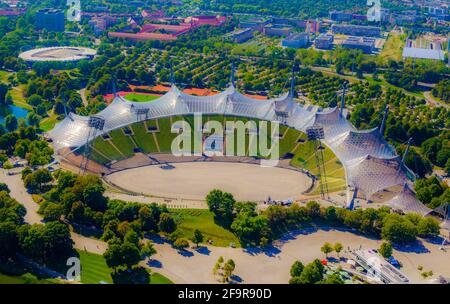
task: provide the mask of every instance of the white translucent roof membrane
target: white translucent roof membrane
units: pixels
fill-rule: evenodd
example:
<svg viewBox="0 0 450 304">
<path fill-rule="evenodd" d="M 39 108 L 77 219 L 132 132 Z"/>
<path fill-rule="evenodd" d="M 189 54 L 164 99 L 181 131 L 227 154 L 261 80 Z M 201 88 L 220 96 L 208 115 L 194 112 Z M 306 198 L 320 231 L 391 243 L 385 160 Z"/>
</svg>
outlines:
<svg viewBox="0 0 450 304">
<path fill-rule="evenodd" d="M 182 93 L 176 86 L 172 86 L 168 93 L 155 100 L 147 102 L 133 102 L 117 96 L 109 106 L 95 116 L 105 119 L 105 124 L 103 132 L 96 132 L 95 137 L 138 121 L 153 119 L 177 115 L 186 115 L 196 113 L 232 115 L 271 121 L 281 119 L 278 115 L 282 116 L 283 123 L 304 133 L 309 126 L 323 126 L 325 135 L 324 142 L 336 155 L 341 161 L 346 172 L 348 184 L 353 186 L 364 193 L 368 198 L 376 192 L 386 188 L 404 183 L 406 179 L 405 172 L 411 173 L 409 169 L 400 165 L 400 161 L 394 150 L 384 139 L 377 129 L 358 131 L 342 116 L 338 108 L 329 109 L 325 110 L 313 105 L 302 105 L 294 101 L 288 93 L 278 98 L 267 100 L 257 100 L 239 93 L 232 85 L 224 91 L 212 96 L 195 96 Z M 77 148 L 85 144 L 89 133 L 88 122 L 89 118 L 70 114 L 49 133 L 54 143 L 55 151 L 66 147 Z"/>
<path fill-rule="evenodd" d="M 351 159 L 359 158 L 366 155 L 370 155 L 379 158 L 391 158 L 396 156 L 395 152 L 391 146 L 384 140 L 378 128 L 375 129 L 364 131 L 351 130 L 343 133 L 329 140 L 329 144 L 335 146 L 335 152 L 340 154 L 342 161 L 353 160 Z"/>
<path fill-rule="evenodd" d="M 446 218 L 441 224 L 440 227 L 443 229 L 449 230 L 450 232 L 450 218 Z"/>
<path fill-rule="evenodd" d="M 347 169 L 347 177 L 349 184 L 363 192 L 367 199 L 377 192 L 390 187 L 404 184 L 406 181 L 406 177 L 400 165 L 399 158 L 397 157 L 390 159 L 381 159 L 369 155 L 355 159 L 346 163 Z"/>
<path fill-rule="evenodd" d="M 78 147 L 86 144 L 89 132 L 88 122 L 90 117 L 85 117 L 70 113 L 65 119 L 56 125 L 54 129 L 49 132 L 50 139 L 52 138 L 55 149 L 58 150 L 64 148 L 74 147 Z"/>
<path fill-rule="evenodd" d="M 350 130 L 355 129 L 351 125 L 345 118 L 341 116 L 339 109 L 336 107 L 332 109 L 325 112 L 316 112 L 314 124 L 316 126 L 322 126 L 324 130 L 325 136 L 325 142 L 331 141 L 341 134 Z"/>
<path fill-rule="evenodd" d="M 393 209 L 400 210 L 405 213 L 416 213 L 424 216 L 430 213 L 432 210 L 426 206 L 416 199 L 414 192 L 410 188 L 406 182 L 402 189 L 403 190 L 390 200 L 386 202 L 386 206 L 387 205 Z"/>
</svg>

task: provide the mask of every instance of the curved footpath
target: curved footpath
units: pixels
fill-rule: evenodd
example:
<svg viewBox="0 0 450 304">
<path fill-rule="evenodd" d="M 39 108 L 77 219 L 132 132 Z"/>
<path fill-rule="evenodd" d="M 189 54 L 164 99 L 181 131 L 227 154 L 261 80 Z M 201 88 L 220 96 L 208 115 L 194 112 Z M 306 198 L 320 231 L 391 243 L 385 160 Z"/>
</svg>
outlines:
<svg viewBox="0 0 450 304">
<path fill-rule="evenodd" d="M 191 249 L 181 252 L 171 247 L 168 243 L 161 239 L 153 239 L 157 251 L 149 265 L 153 270 L 166 276 L 176 283 L 217 283 L 212 274 L 212 270 L 218 258 L 222 256 L 226 259 L 232 258 L 236 264 L 236 274 L 238 279 L 245 283 L 287 283 L 289 279 L 289 270 L 294 260 L 300 260 L 306 264 L 314 259 L 323 257 L 320 248 L 324 242 L 341 242 L 345 249 L 366 248 L 379 248 L 381 240 L 368 238 L 346 230 L 322 228 L 318 230 L 309 229 L 289 234 L 275 243 L 273 247 L 268 250 L 215 247 L 211 246 L 198 249 Z M 431 243 L 420 239 L 415 246 L 394 249 L 394 255 L 403 265 L 402 271 L 414 282 L 423 282 L 417 266 L 422 266 L 424 271 L 433 271 L 435 279 L 436 275 L 450 276 L 450 253 L 440 250 L 440 243 Z M 27 210 L 26 221 L 31 224 L 41 222 L 41 217 L 37 214 L 38 206 L 34 201 L 23 185 L 20 174 L 14 175 L 7 175 L 4 169 L 0 171 L 0 182 L 6 183 L 11 191 L 11 196 L 24 205 Z M 75 243 L 75 248 L 101 254 L 106 250 L 107 244 L 101 241 L 72 233 L 72 238 Z M 345 255 L 344 251 L 341 255 Z"/>
</svg>

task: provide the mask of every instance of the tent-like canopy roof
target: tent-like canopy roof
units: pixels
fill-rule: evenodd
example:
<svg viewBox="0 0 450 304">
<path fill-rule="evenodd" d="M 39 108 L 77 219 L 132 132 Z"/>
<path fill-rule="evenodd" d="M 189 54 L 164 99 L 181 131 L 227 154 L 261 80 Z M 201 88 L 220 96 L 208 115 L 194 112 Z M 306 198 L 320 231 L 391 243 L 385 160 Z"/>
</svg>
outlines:
<svg viewBox="0 0 450 304">
<path fill-rule="evenodd" d="M 310 126 L 322 126 L 325 134 L 324 142 L 335 154 L 341 161 L 346 172 L 348 184 L 354 186 L 368 198 L 378 191 L 397 185 L 405 184 L 406 178 L 406 167 L 401 162 L 395 151 L 384 139 L 381 133 L 376 129 L 360 131 L 355 129 L 346 119 L 338 108 L 324 109 L 309 105 L 305 106 L 294 101 L 291 94 L 285 94 L 278 98 L 266 100 L 259 100 L 240 94 L 232 84 L 224 91 L 212 96 L 194 96 L 183 93 L 174 84 L 166 94 L 155 100 L 148 102 L 135 102 L 129 101 L 117 95 L 111 104 L 94 116 L 104 119 L 105 124 L 103 130 L 96 132 L 90 132 L 89 117 L 84 117 L 71 113 L 52 130 L 49 134 L 53 141 L 56 151 L 66 148 L 77 148 L 82 146 L 104 133 L 141 121 L 179 115 L 187 115 L 196 113 L 238 116 L 271 121 L 281 121 L 288 126 L 303 132 Z"/>
<path fill-rule="evenodd" d="M 400 210 L 405 213 L 416 213 L 424 216 L 430 213 L 432 210 L 417 200 L 413 191 L 409 187 L 406 182 L 402 189 L 403 190 L 385 204 L 389 206 L 394 209 Z"/>
</svg>

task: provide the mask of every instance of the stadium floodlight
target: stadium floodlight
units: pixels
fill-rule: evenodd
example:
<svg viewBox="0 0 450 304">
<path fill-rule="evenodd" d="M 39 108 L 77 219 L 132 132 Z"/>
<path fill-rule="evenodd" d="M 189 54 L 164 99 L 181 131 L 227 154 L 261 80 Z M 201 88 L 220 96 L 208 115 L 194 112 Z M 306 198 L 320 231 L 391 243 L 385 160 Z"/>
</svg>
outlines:
<svg viewBox="0 0 450 304">
<path fill-rule="evenodd" d="M 328 183 L 327 185 L 325 164 L 323 152 L 323 147 L 321 141 L 325 136 L 323 126 L 317 125 L 306 128 L 306 133 L 309 141 L 314 142 L 314 148 L 315 152 L 314 153 L 318 171 L 317 178 L 319 182 L 320 191 L 322 198 L 329 198 Z"/>
<path fill-rule="evenodd" d="M 306 133 L 309 141 L 313 141 L 317 140 L 324 139 L 325 135 L 324 134 L 324 130 L 322 126 L 312 126 L 307 128 L 306 129 Z"/>
<path fill-rule="evenodd" d="M 97 116 L 93 116 L 89 118 L 88 122 L 88 126 L 91 128 L 99 130 L 103 130 L 104 128 L 105 123 L 105 119 L 102 118 Z"/>
</svg>

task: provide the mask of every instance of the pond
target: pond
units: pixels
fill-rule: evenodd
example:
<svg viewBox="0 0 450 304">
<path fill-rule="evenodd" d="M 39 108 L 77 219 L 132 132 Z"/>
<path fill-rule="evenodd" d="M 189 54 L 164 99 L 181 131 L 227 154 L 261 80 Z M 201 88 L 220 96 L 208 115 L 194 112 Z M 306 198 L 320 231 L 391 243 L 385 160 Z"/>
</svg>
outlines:
<svg viewBox="0 0 450 304">
<path fill-rule="evenodd" d="M 12 114 L 19 120 L 19 118 L 24 118 L 25 120 L 29 111 L 29 110 L 13 105 L 9 105 L 8 108 L 6 108 L 0 109 L 0 123 L 2 124 L 4 123 L 4 119 L 7 115 Z"/>
</svg>

